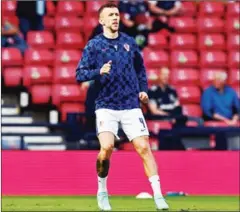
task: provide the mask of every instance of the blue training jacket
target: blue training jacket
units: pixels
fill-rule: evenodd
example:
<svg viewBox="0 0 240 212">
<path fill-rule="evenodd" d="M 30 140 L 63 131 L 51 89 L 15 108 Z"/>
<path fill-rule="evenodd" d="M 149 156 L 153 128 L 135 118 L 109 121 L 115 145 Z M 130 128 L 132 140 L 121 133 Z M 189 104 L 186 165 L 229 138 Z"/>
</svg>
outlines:
<svg viewBox="0 0 240 212">
<path fill-rule="evenodd" d="M 131 109 L 140 107 L 139 94 L 142 91 L 147 92 L 148 88 L 146 74 L 142 56 L 138 47 L 133 38 L 125 34 L 120 32 L 118 37 L 115 39 L 108 39 L 102 34 L 99 35 L 90 40 L 84 49 L 82 57 L 76 69 L 76 81 L 81 82 L 92 80 L 95 80 L 95 86 L 97 90 L 96 105 L 95 109 L 105 108 L 109 109 L 118 110 Z M 111 60 L 112 62 L 110 74 L 100 75 L 100 70 L 102 66 Z"/>
</svg>

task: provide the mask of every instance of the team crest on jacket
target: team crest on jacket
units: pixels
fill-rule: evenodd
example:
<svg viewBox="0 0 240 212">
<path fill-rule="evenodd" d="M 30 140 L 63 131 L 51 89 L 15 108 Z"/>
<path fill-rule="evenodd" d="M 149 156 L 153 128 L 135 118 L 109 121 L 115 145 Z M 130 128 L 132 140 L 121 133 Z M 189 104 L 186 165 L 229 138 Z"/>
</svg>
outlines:
<svg viewBox="0 0 240 212">
<path fill-rule="evenodd" d="M 130 49 L 130 46 L 129 45 L 125 43 L 124 46 L 124 47 L 126 50 L 127 51 L 131 50 Z"/>
</svg>

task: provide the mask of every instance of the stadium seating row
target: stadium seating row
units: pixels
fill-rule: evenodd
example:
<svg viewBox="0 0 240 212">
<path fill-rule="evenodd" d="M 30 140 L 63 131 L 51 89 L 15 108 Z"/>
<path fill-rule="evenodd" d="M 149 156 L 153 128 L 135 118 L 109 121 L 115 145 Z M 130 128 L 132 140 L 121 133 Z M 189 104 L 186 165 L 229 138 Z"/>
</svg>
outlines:
<svg viewBox="0 0 240 212">
<path fill-rule="evenodd" d="M 197 32 L 204 33 L 211 33 L 232 32 L 238 32 L 240 28 L 240 23 L 238 17 L 228 17 L 226 20 L 218 17 L 199 17 L 197 18 L 180 16 L 182 17 L 171 17 L 169 24 L 175 28 L 177 32 L 186 33 L 193 33 Z M 53 31 L 64 31 L 62 30 L 69 31 L 74 31 L 85 32 L 87 33 L 89 29 L 93 29 L 98 23 L 98 19 L 97 16 L 84 16 L 84 18 L 73 16 L 60 16 L 52 17 L 46 16 L 44 21 L 45 29 Z M 18 20 L 16 16 L 3 16 L 3 20 L 11 20 L 12 23 L 18 24 Z"/>
<path fill-rule="evenodd" d="M 19 86 L 23 81 L 23 85 L 28 88 L 32 85 L 39 84 L 76 84 L 75 73 L 76 66 L 70 65 L 59 65 L 52 69 L 46 66 L 26 66 L 22 69 L 23 68 L 7 68 L 3 69 L 3 74 L 6 86 Z M 170 84 L 175 85 L 191 85 L 200 86 L 204 89 L 210 85 L 212 81 L 214 72 L 219 71 L 225 71 L 221 69 L 201 69 L 199 72 L 198 69 L 184 68 L 175 68 L 171 70 L 170 80 Z M 230 69 L 228 73 L 228 83 L 233 86 L 236 86 L 240 84 L 240 69 Z M 147 69 L 147 75 L 149 84 L 156 84 L 156 80 L 160 69 Z"/>
<path fill-rule="evenodd" d="M 143 52 L 144 59 L 147 69 L 154 68 L 159 68 L 163 66 L 169 66 L 175 68 L 194 68 L 198 67 L 205 68 L 239 68 L 240 58 L 240 54 L 238 50 L 233 50 L 228 52 L 228 54 L 223 51 L 217 50 L 211 51 L 205 50 L 201 51 L 199 56 L 198 51 L 192 50 L 173 50 L 169 52 L 162 50 L 153 50 L 149 48 L 145 48 Z M 53 66 L 56 64 L 72 64 L 76 66 L 78 62 L 81 57 L 81 52 L 77 50 L 61 50 L 57 49 L 55 52 L 45 49 L 27 49 L 23 58 L 19 50 L 15 48 L 2 48 L 2 67 L 13 66 L 32 65 L 40 65 Z"/>
<path fill-rule="evenodd" d="M 231 50 L 236 49 L 237 51 L 240 47 L 240 33 L 228 33 L 226 37 L 223 33 L 204 33 L 197 36 L 192 33 L 176 33 L 170 36 L 168 42 L 168 37 L 164 35 L 160 32 L 161 33 L 150 33 L 149 38 L 149 47 L 152 49 L 166 49 L 185 50 L 189 49 L 191 50 L 195 49 L 204 50 Z M 35 49 L 52 49 L 56 48 L 73 49 L 83 49 L 85 44 L 84 37 L 82 33 L 76 32 L 58 32 L 56 38 L 56 43 L 52 33 L 48 31 L 30 31 L 27 35 L 27 42 L 29 46 Z"/>
<path fill-rule="evenodd" d="M 201 2 L 197 2 L 191 1 L 193 2 L 183 2 L 184 13 L 182 14 L 185 16 L 217 16 L 222 17 L 225 13 L 228 16 L 239 16 L 240 10 L 239 11 L 240 6 L 238 1 L 227 1 L 226 2 L 222 1 L 217 2 L 213 1 L 205 2 L 206 1 Z M 98 10 L 101 5 L 107 1 L 104 0 L 100 1 L 88 1 L 84 2 L 78 1 L 59 1 L 56 9 L 51 1 L 47 1 L 47 16 L 54 16 L 55 14 L 64 15 L 74 15 L 78 16 L 79 15 L 83 16 L 85 14 L 95 14 Z M 10 15 L 14 15 L 16 8 L 16 1 L 2 1 L 2 8 L 3 14 Z"/>
</svg>

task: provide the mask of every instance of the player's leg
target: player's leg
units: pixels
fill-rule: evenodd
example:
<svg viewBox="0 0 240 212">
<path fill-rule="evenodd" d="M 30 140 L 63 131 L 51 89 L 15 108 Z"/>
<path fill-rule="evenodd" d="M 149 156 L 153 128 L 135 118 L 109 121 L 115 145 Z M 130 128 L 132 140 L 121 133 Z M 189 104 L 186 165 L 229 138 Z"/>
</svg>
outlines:
<svg viewBox="0 0 240 212">
<path fill-rule="evenodd" d="M 96 167 L 98 176 L 98 193 L 101 192 L 107 192 L 107 185 L 106 183 L 109 169 L 110 165 L 110 159 L 114 146 L 114 134 L 110 132 L 103 132 L 99 134 L 98 137 L 100 144 L 100 150 L 97 159 Z"/>
<path fill-rule="evenodd" d="M 136 150 L 142 159 L 145 171 L 151 185 L 153 191 L 154 197 L 155 202 L 157 209 L 168 209 L 169 207 L 165 201 L 162 194 L 161 189 L 160 178 L 159 178 L 157 165 L 156 163 L 149 144 L 149 140 L 148 136 L 140 136 L 133 139 L 132 142 Z"/>
<path fill-rule="evenodd" d="M 96 167 L 98 176 L 98 190 L 97 195 L 98 205 L 100 209 L 106 211 L 111 209 L 108 198 L 107 181 L 108 173 L 110 166 L 110 159 L 114 146 L 115 135 L 117 135 L 118 127 L 118 122 L 115 116 L 114 115 L 113 111 L 105 109 L 101 109 L 96 111 L 96 124 L 99 142 L 100 142 L 100 150 L 97 159 Z"/>
<path fill-rule="evenodd" d="M 147 175 L 151 184 L 152 190 L 153 188 L 154 198 L 155 202 L 158 209 L 168 209 L 168 206 L 164 200 L 162 195 L 159 176 L 158 174 L 158 170 L 156 162 L 151 150 L 149 143 L 149 134 L 145 120 L 141 110 L 139 109 L 134 109 L 126 112 L 121 119 L 121 121 L 122 127 L 128 138 L 133 144 L 136 150 L 142 159 L 146 175 Z"/>
</svg>

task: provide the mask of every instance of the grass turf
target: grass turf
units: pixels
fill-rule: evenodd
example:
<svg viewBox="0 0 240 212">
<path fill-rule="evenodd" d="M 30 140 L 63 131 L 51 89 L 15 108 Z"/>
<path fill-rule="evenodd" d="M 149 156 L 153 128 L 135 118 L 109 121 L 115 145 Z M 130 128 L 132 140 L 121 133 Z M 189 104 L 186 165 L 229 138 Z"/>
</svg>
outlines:
<svg viewBox="0 0 240 212">
<path fill-rule="evenodd" d="M 98 211 L 96 201 L 96 197 L 90 196 L 69 196 L 65 197 L 39 196 L 33 196 L 29 197 L 25 196 L 22 197 L 4 196 L 2 198 L 2 211 L 58 211 Z M 170 211 L 235 211 L 239 211 L 239 197 L 235 196 L 187 196 L 185 197 L 167 197 L 166 199 L 170 207 Z M 153 199 L 137 199 L 134 197 L 126 196 L 122 197 L 116 196 L 112 196 L 110 199 L 113 211 L 156 211 L 154 205 Z"/>
</svg>

